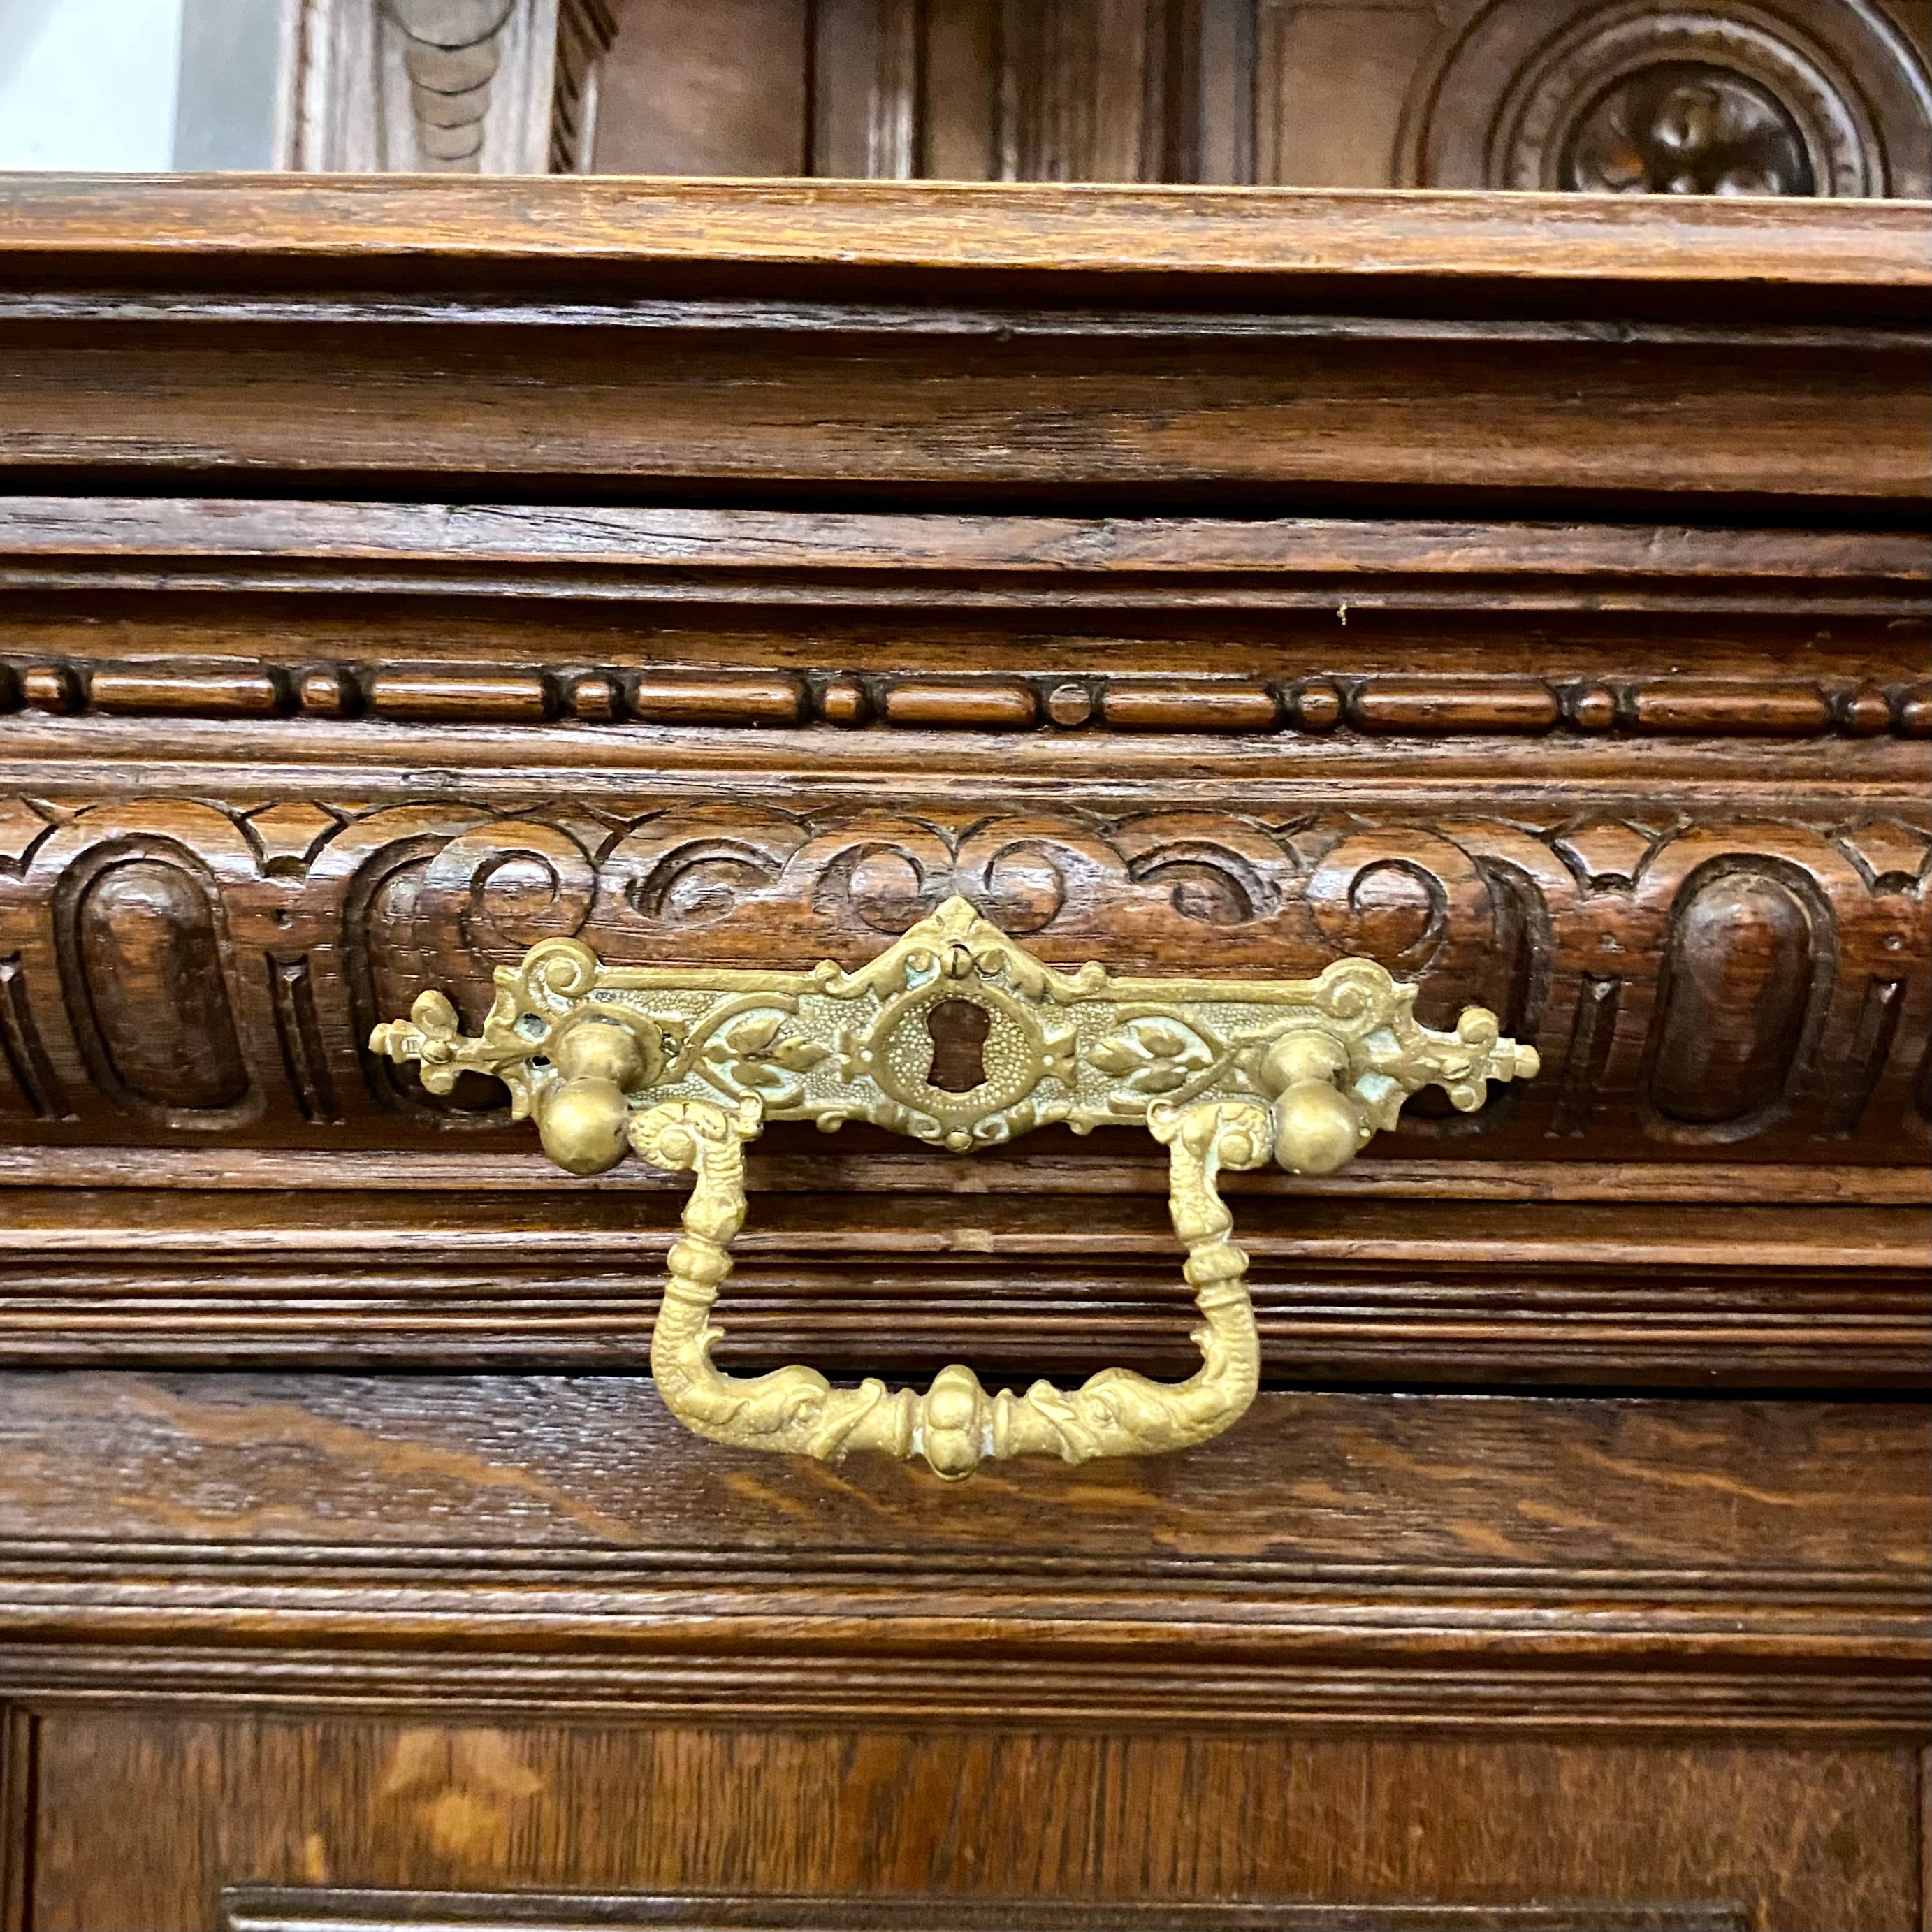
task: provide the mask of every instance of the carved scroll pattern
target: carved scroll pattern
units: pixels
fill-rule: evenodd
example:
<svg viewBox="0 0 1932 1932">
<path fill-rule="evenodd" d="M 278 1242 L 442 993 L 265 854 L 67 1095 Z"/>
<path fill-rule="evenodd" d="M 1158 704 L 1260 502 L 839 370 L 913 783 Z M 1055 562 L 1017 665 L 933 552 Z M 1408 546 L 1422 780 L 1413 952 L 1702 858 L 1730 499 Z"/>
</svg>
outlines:
<svg viewBox="0 0 1932 1932">
<path fill-rule="evenodd" d="M 1422 987 L 1418 1017 L 1436 1026 L 1477 1002 L 1543 1054 L 1545 1077 L 1466 1117 L 1413 1102 L 1390 1148 L 1572 1158 L 1718 1148 L 1784 1159 L 1896 1158 L 1925 1142 L 1926 1043 L 1932 1013 L 1932 843 L 1923 823 L 1753 821 L 1635 814 L 1534 824 L 1476 815 L 1398 821 L 1332 812 L 1276 823 L 1228 812 L 1163 811 L 1125 818 L 778 810 L 703 801 L 646 812 L 500 817 L 482 804 L 430 803 L 365 811 L 302 800 L 241 812 L 196 802 L 104 802 L 86 808 L 0 800 L 0 1121 L 12 1138 L 250 1137 L 308 1144 L 490 1127 L 506 1118 L 503 1090 L 475 1078 L 441 1097 L 366 1054 L 368 1030 L 430 985 L 447 987 L 471 1030 L 490 1006 L 491 971 L 545 938 L 575 936 L 610 961 L 726 966 L 770 958 L 774 932 L 795 962 L 865 958 L 956 894 L 1056 962 L 1102 958 L 1116 971 L 1311 976 L 1336 958 L 1364 955 Z"/>
</svg>

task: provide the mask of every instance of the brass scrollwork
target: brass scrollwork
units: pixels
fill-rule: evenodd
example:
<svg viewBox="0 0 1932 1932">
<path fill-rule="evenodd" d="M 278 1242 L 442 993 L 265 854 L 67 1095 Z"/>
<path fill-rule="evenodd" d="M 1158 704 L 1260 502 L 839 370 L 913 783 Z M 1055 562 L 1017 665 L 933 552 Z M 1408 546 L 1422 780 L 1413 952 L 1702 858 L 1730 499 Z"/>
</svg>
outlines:
<svg viewBox="0 0 1932 1932">
<path fill-rule="evenodd" d="M 1070 1462 L 1185 1448 L 1220 1434 L 1247 1408 L 1257 1386 L 1259 1343 L 1217 1173 L 1276 1162 L 1294 1173 L 1330 1173 L 1346 1163 L 1424 1084 L 1440 1084 L 1462 1111 L 1480 1106 L 1489 1082 L 1534 1076 L 1535 1051 L 1502 1037 L 1493 1014 L 1468 1008 L 1452 1034 L 1424 1028 L 1414 1018 L 1414 992 L 1370 960 L 1342 959 L 1310 981 L 1220 982 L 1116 977 L 1092 962 L 1069 975 L 1045 965 L 956 898 L 855 972 L 826 962 L 806 973 L 607 966 L 574 940 L 546 940 L 496 975 L 496 997 L 478 1036 L 464 1036 L 445 995 L 424 992 L 408 1021 L 376 1027 L 372 1049 L 418 1064 L 431 1091 L 448 1091 L 461 1071 L 482 1070 L 506 1082 L 517 1118 L 534 1115 L 550 1158 L 576 1174 L 603 1171 L 633 1149 L 652 1164 L 694 1177 L 652 1345 L 652 1370 L 668 1406 L 695 1432 L 723 1442 L 836 1459 L 857 1448 L 924 1459 L 943 1476 L 964 1477 L 985 1457 L 1054 1454 Z M 1170 1150 L 1170 1209 L 1203 1324 L 1193 1332 L 1203 1366 L 1176 1384 L 1110 1367 L 1069 1394 L 1045 1382 L 989 1396 L 968 1367 L 946 1367 L 924 1394 L 869 1379 L 844 1390 L 802 1365 L 744 1379 L 715 1367 L 710 1316 L 747 1208 L 743 1146 L 771 1119 L 812 1120 L 827 1131 L 859 1119 L 964 1152 L 1001 1142 L 1037 1126 L 1142 1124 Z M 934 1085 L 929 1013 L 955 1000 L 983 1014 L 982 1078 L 963 1092 Z"/>
</svg>

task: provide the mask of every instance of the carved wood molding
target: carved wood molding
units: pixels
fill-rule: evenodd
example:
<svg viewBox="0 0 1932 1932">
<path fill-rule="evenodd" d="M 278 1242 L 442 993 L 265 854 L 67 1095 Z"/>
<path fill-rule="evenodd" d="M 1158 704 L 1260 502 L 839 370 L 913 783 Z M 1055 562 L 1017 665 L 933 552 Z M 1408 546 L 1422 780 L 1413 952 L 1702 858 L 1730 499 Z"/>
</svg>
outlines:
<svg viewBox="0 0 1932 1932">
<path fill-rule="evenodd" d="M 52 594 L 139 590 L 164 613 L 178 600 L 206 595 L 518 596 L 529 601 L 811 608 L 821 626 L 855 608 L 884 608 L 902 626 L 926 612 L 1157 610 L 1176 628 L 1196 613 L 1314 613 L 1338 627 L 1322 644 L 1360 648 L 1339 632 L 1390 613 L 1490 620 L 1520 647 L 1524 626 L 1561 616 L 1568 638 L 1610 630 L 1624 651 L 1640 654 L 1660 616 L 1719 622 L 1755 641 L 1772 624 L 1860 619 L 1842 638 L 1865 658 L 1904 630 L 1923 635 L 1931 571 L 1919 533 L 1906 530 L 1300 516 L 1239 518 L 881 512 L 820 506 L 799 510 L 21 494 L 0 499 L 0 587 L 32 593 L 43 624 Z"/>
<path fill-rule="evenodd" d="M 84 473 L 96 486 L 386 495 L 722 494 L 824 507 L 830 494 L 901 503 L 1181 502 L 1252 512 L 1516 504 L 1559 519 L 1590 503 L 1631 516 L 1758 516 L 1800 523 L 1924 495 L 1923 238 L 1903 204 L 1836 204 L 1826 213 L 1748 199 L 1685 215 L 1594 196 L 1528 218 L 1502 196 L 1443 205 L 1288 196 L 1068 199 L 1073 191 L 850 184 L 803 193 L 662 183 L 442 181 L 138 185 L 86 209 L 56 184 L 1 186 L 0 250 L 32 286 L 0 304 L 12 488 Z M 375 393 L 382 410 L 345 409 L 344 397 Z"/>
<path fill-rule="evenodd" d="M 1134 332 L 1145 314 L 1124 306 L 1119 271 L 1179 278 L 1161 292 L 1196 300 L 1218 286 L 1224 316 L 1280 312 L 1283 300 L 1346 291 L 1348 306 L 1326 316 L 1392 315 L 1389 292 L 1428 297 L 1411 315 L 1550 314 L 1521 300 L 1531 289 L 1567 291 L 1570 312 L 1708 319 L 1712 286 L 1750 292 L 1754 319 L 1790 318 L 1792 290 L 1810 291 L 1804 316 L 1916 322 L 1932 273 L 1923 256 L 1923 215 L 1910 208 L 1749 198 L 1536 202 L 1497 192 L 1448 195 L 1299 190 L 1229 197 L 1120 188 L 1100 197 L 1081 188 L 829 182 L 801 190 L 795 182 L 605 178 L 520 182 L 315 182 L 181 176 L 124 182 L 110 195 L 84 177 L 22 175 L 0 180 L 0 250 L 75 263 L 116 261 L 124 295 L 154 284 L 144 266 L 176 296 L 243 293 L 233 271 L 274 262 L 281 272 L 249 294 L 339 292 L 340 250 L 352 240 L 362 297 L 408 283 L 427 295 L 426 265 L 463 262 L 476 271 L 470 292 L 542 298 L 528 271 L 547 270 L 552 287 L 602 298 L 558 320 L 588 321 L 629 309 L 635 284 L 620 269 L 756 265 L 767 299 L 782 287 L 880 294 L 878 270 L 915 271 L 904 280 L 955 290 L 1020 274 L 1041 278 L 1028 293 L 1112 271 L 1113 288 L 1091 287 L 1096 310 Z M 1104 334 L 1090 310 L 1060 318 L 1078 332 Z M 1195 306 L 1172 314 L 1176 323 L 1214 319 Z"/>
<path fill-rule="evenodd" d="M 0 1363 L 87 1369 L 112 1363 L 558 1373 L 636 1372 L 644 1362 L 680 1198 L 665 1187 L 587 1190 L 514 1168 L 511 1157 L 435 1157 L 430 1186 L 396 1184 L 406 1166 L 395 1156 L 233 1154 L 202 1186 L 146 1190 L 153 1165 L 124 1162 L 88 1175 L 38 1150 L 31 1170 L 16 1157 L 0 1217 Z M 1238 1206 L 1267 1378 L 1288 1381 L 1723 1388 L 1920 1389 L 1932 1378 L 1932 1318 L 1922 1289 L 1927 1220 L 1918 1199 L 1898 1204 L 1762 1205 L 1762 1184 L 1733 1174 L 1673 1203 L 1411 1201 L 1380 1196 L 1313 1199 L 1244 1190 Z M 1040 1143 L 967 1195 L 939 1193 L 931 1167 L 880 1174 L 870 1150 L 835 1162 L 796 1138 L 769 1146 L 751 1168 L 762 1240 L 740 1262 L 721 1361 L 742 1372 L 808 1356 L 831 1371 L 928 1378 L 968 1347 L 989 1373 L 1078 1375 L 1107 1360 L 1167 1377 L 1188 1366 L 1187 1295 L 1177 1286 L 1155 1190 L 1164 1178 Z M 1921 1200 L 1923 1172 L 1897 1171 Z M 1062 1225 L 1042 1225 L 1050 1195 Z"/>
<path fill-rule="evenodd" d="M 744 1652 L 702 1649 L 699 1628 L 658 1622 L 671 1651 L 639 1651 L 614 1662 L 600 1648 L 626 1634 L 588 1623 L 560 1625 L 557 1640 L 578 1647 L 523 1656 L 478 1654 L 470 1624 L 454 1609 L 416 1652 L 336 1646 L 340 1624 L 328 1599 L 280 1617 L 257 1610 L 250 1624 L 271 1642 L 223 1646 L 171 1610 L 195 1574 L 180 1552 L 170 1560 L 171 1582 L 142 1592 L 126 1586 L 124 1560 L 68 1593 L 43 1588 L 12 1601 L 0 1570 L 0 1691 L 41 1709 L 113 1699 L 263 1713 L 387 1708 L 452 1718 L 526 1714 L 534 1705 L 559 1718 L 769 1723 L 775 1711 L 800 1726 L 934 1722 L 970 1729 L 999 1723 L 1012 1698 L 1016 1670 L 956 1659 L 892 1658 L 861 1673 L 850 1656 L 782 1655 L 783 1632 L 744 1626 Z M 1191 1729 L 1301 1732 L 1378 1730 L 1520 1735 L 1526 1730 L 1618 1738 L 1703 1737 L 1911 1748 L 1923 1739 L 1923 1664 L 1874 1672 L 1843 1663 L 1846 1650 L 1917 1628 L 1903 1610 L 1883 1629 L 1816 1627 L 1818 1643 L 1779 1655 L 1756 1620 L 1726 1606 L 1728 1629 L 1785 1668 L 1698 1672 L 1600 1664 L 1586 1672 L 1486 1668 L 1469 1657 L 1364 1666 L 1359 1641 L 1344 1660 L 1242 1667 L 1165 1660 L 1110 1676 L 1090 1664 L 1024 1659 L 1026 1718 L 1038 1730 L 1132 1726 L 1155 1706 Z M 98 1608 L 111 1579 L 118 1631 L 136 1619 L 165 1640 L 124 1654 L 104 1638 Z M 1655 1654 L 1654 1618 L 1634 1614 L 1630 1646 Z M 38 1635 L 32 1646 L 9 1646 L 8 1629 L 31 1620 Z M 1164 1624 L 1148 1628 L 1148 1642 L 1178 1648 Z M 411 1590 L 391 1610 L 418 1611 Z M 826 1613 L 855 1615 L 855 1599 Z M 888 1607 L 868 1596 L 864 1614 Z M 656 1592 L 639 1615 L 658 1613 Z"/>
<path fill-rule="evenodd" d="M 1423 985 L 1422 1017 L 1442 1024 L 1442 1002 L 1486 1004 L 1544 1055 L 1545 1078 L 1466 1117 L 1411 1121 L 1403 1131 L 1454 1152 L 1658 1159 L 1748 1146 L 1760 1157 L 1910 1159 L 1928 1133 L 1932 902 L 1922 812 L 1832 821 L 1738 820 L 1640 804 L 1532 824 L 1479 814 L 1402 820 L 1335 810 L 1277 820 L 1192 808 L 1131 814 L 828 810 L 808 814 L 706 800 L 638 814 L 599 808 L 500 817 L 482 806 L 285 801 L 250 809 L 166 800 L 63 803 L 14 798 L 0 806 L 0 1024 L 6 1120 L 27 1138 L 283 1137 L 325 1143 L 359 1121 L 409 1137 L 496 1119 L 488 1083 L 440 1101 L 367 1055 L 369 1028 L 430 985 L 448 986 L 472 1024 L 490 1000 L 490 972 L 542 938 L 575 934 L 609 959 L 725 964 L 769 958 L 775 932 L 800 962 L 876 948 L 956 892 L 1059 963 L 1102 957 L 1113 970 L 1314 974 L 1333 958 L 1362 952 Z"/>
<path fill-rule="evenodd" d="M 777 670 L 730 667 L 634 670 L 612 666 L 548 670 L 499 662 L 415 666 L 224 660 L 118 662 L 0 658 L 0 716 L 21 708 L 57 715 L 153 716 L 212 718 L 369 718 L 410 722 L 541 724 L 563 721 L 734 728 L 880 725 L 998 732 L 1041 729 L 1326 736 L 1338 730 L 1396 736 L 1616 736 L 1771 738 L 1932 736 L 1932 684 L 1764 677 L 1420 676 L 1339 671 L 1277 682 L 1226 676 L 1106 676 L 1076 671 L 1023 676 Z"/>
</svg>

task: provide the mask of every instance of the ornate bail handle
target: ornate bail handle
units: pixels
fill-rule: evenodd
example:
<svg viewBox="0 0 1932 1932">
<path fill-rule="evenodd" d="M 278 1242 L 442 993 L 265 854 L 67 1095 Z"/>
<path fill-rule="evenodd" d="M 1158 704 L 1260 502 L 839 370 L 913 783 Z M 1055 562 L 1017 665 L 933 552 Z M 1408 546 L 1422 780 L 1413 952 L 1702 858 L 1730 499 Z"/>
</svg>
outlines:
<svg viewBox="0 0 1932 1932">
<path fill-rule="evenodd" d="M 464 1036 L 446 995 L 425 992 L 406 1022 L 376 1026 L 371 1049 L 420 1066 L 425 1086 L 446 1093 L 465 1070 L 492 1074 L 510 1088 L 515 1118 L 535 1115 L 546 1152 L 572 1174 L 602 1172 L 632 1148 L 652 1165 L 694 1175 L 651 1347 L 652 1372 L 670 1411 L 698 1433 L 728 1444 L 838 1459 L 856 1448 L 922 1457 L 943 1477 L 964 1478 L 985 1457 L 1054 1454 L 1069 1461 L 1184 1448 L 1220 1434 L 1247 1409 L 1258 1385 L 1259 1340 L 1217 1173 L 1276 1162 L 1293 1173 L 1329 1174 L 1345 1165 L 1423 1084 L 1440 1084 L 1461 1111 L 1480 1106 L 1488 1082 L 1534 1076 L 1536 1052 L 1500 1036 L 1494 1015 L 1472 1006 L 1449 1034 L 1415 1022 L 1415 990 L 1365 958 L 1337 961 L 1312 981 L 1234 982 L 1117 978 L 1094 962 L 1069 975 L 1045 965 L 956 897 L 854 973 L 824 962 L 807 973 L 608 966 L 575 940 L 549 940 L 495 975 L 496 996 L 478 1037 Z M 812 1120 L 826 1131 L 857 1119 L 965 1152 L 1058 1121 L 1082 1134 L 1102 1125 L 1142 1123 L 1170 1151 L 1170 1210 L 1203 1324 L 1192 1332 L 1203 1366 L 1176 1384 L 1109 1367 L 1069 1394 L 1046 1382 L 989 1396 L 969 1367 L 949 1365 L 923 1394 L 870 1379 L 845 1390 L 803 1365 L 740 1378 L 714 1366 L 710 1310 L 733 1265 L 728 1248 L 747 1211 L 743 1147 L 770 1119 Z M 956 1002 L 983 1032 L 980 1078 L 963 1091 L 935 1084 L 932 1014 Z"/>
</svg>

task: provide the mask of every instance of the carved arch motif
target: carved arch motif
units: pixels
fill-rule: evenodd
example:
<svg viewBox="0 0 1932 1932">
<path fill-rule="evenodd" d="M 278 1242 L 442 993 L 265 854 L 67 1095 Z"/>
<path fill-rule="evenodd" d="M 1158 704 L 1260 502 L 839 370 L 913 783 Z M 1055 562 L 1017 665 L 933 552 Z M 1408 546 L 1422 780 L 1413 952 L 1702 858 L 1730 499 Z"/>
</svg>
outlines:
<svg viewBox="0 0 1932 1932">
<path fill-rule="evenodd" d="M 1418 1017 L 1436 1026 L 1475 1000 L 1544 1054 L 1547 1076 L 1468 1115 L 1411 1112 L 1401 1131 L 1413 1148 L 1452 1136 L 1458 1152 L 1694 1158 L 1701 1148 L 1763 1150 L 1780 1158 L 1894 1158 L 1927 1138 L 1925 1049 L 1932 1017 L 1932 843 L 1919 814 L 1839 823 L 1693 817 L 1641 809 L 1535 823 L 1480 813 L 1408 817 L 1330 810 L 1285 819 L 1190 808 L 1128 814 L 830 808 L 802 813 L 703 798 L 656 806 L 499 816 L 481 801 L 376 808 L 290 800 L 244 812 L 199 802 L 0 803 L 0 1132 L 249 1132 L 298 1141 L 377 1120 L 389 1137 L 488 1127 L 507 1117 L 500 1091 L 430 1095 L 367 1054 L 368 1028 L 430 984 L 446 988 L 467 1027 L 489 1009 L 494 973 L 541 939 L 578 938 L 610 962 L 727 967 L 772 956 L 775 934 L 794 962 L 867 956 L 956 894 L 1060 962 L 1102 958 L 1115 971 L 1312 976 L 1338 956 L 1368 956 L 1420 987 Z M 99 1021 L 120 952 L 132 946 L 193 993 L 148 1038 Z M 188 1071 L 162 1036 L 171 1026 L 213 1042 Z M 233 1056 L 249 1070 L 249 1095 L 234 1095 Z"/>
</svg>

